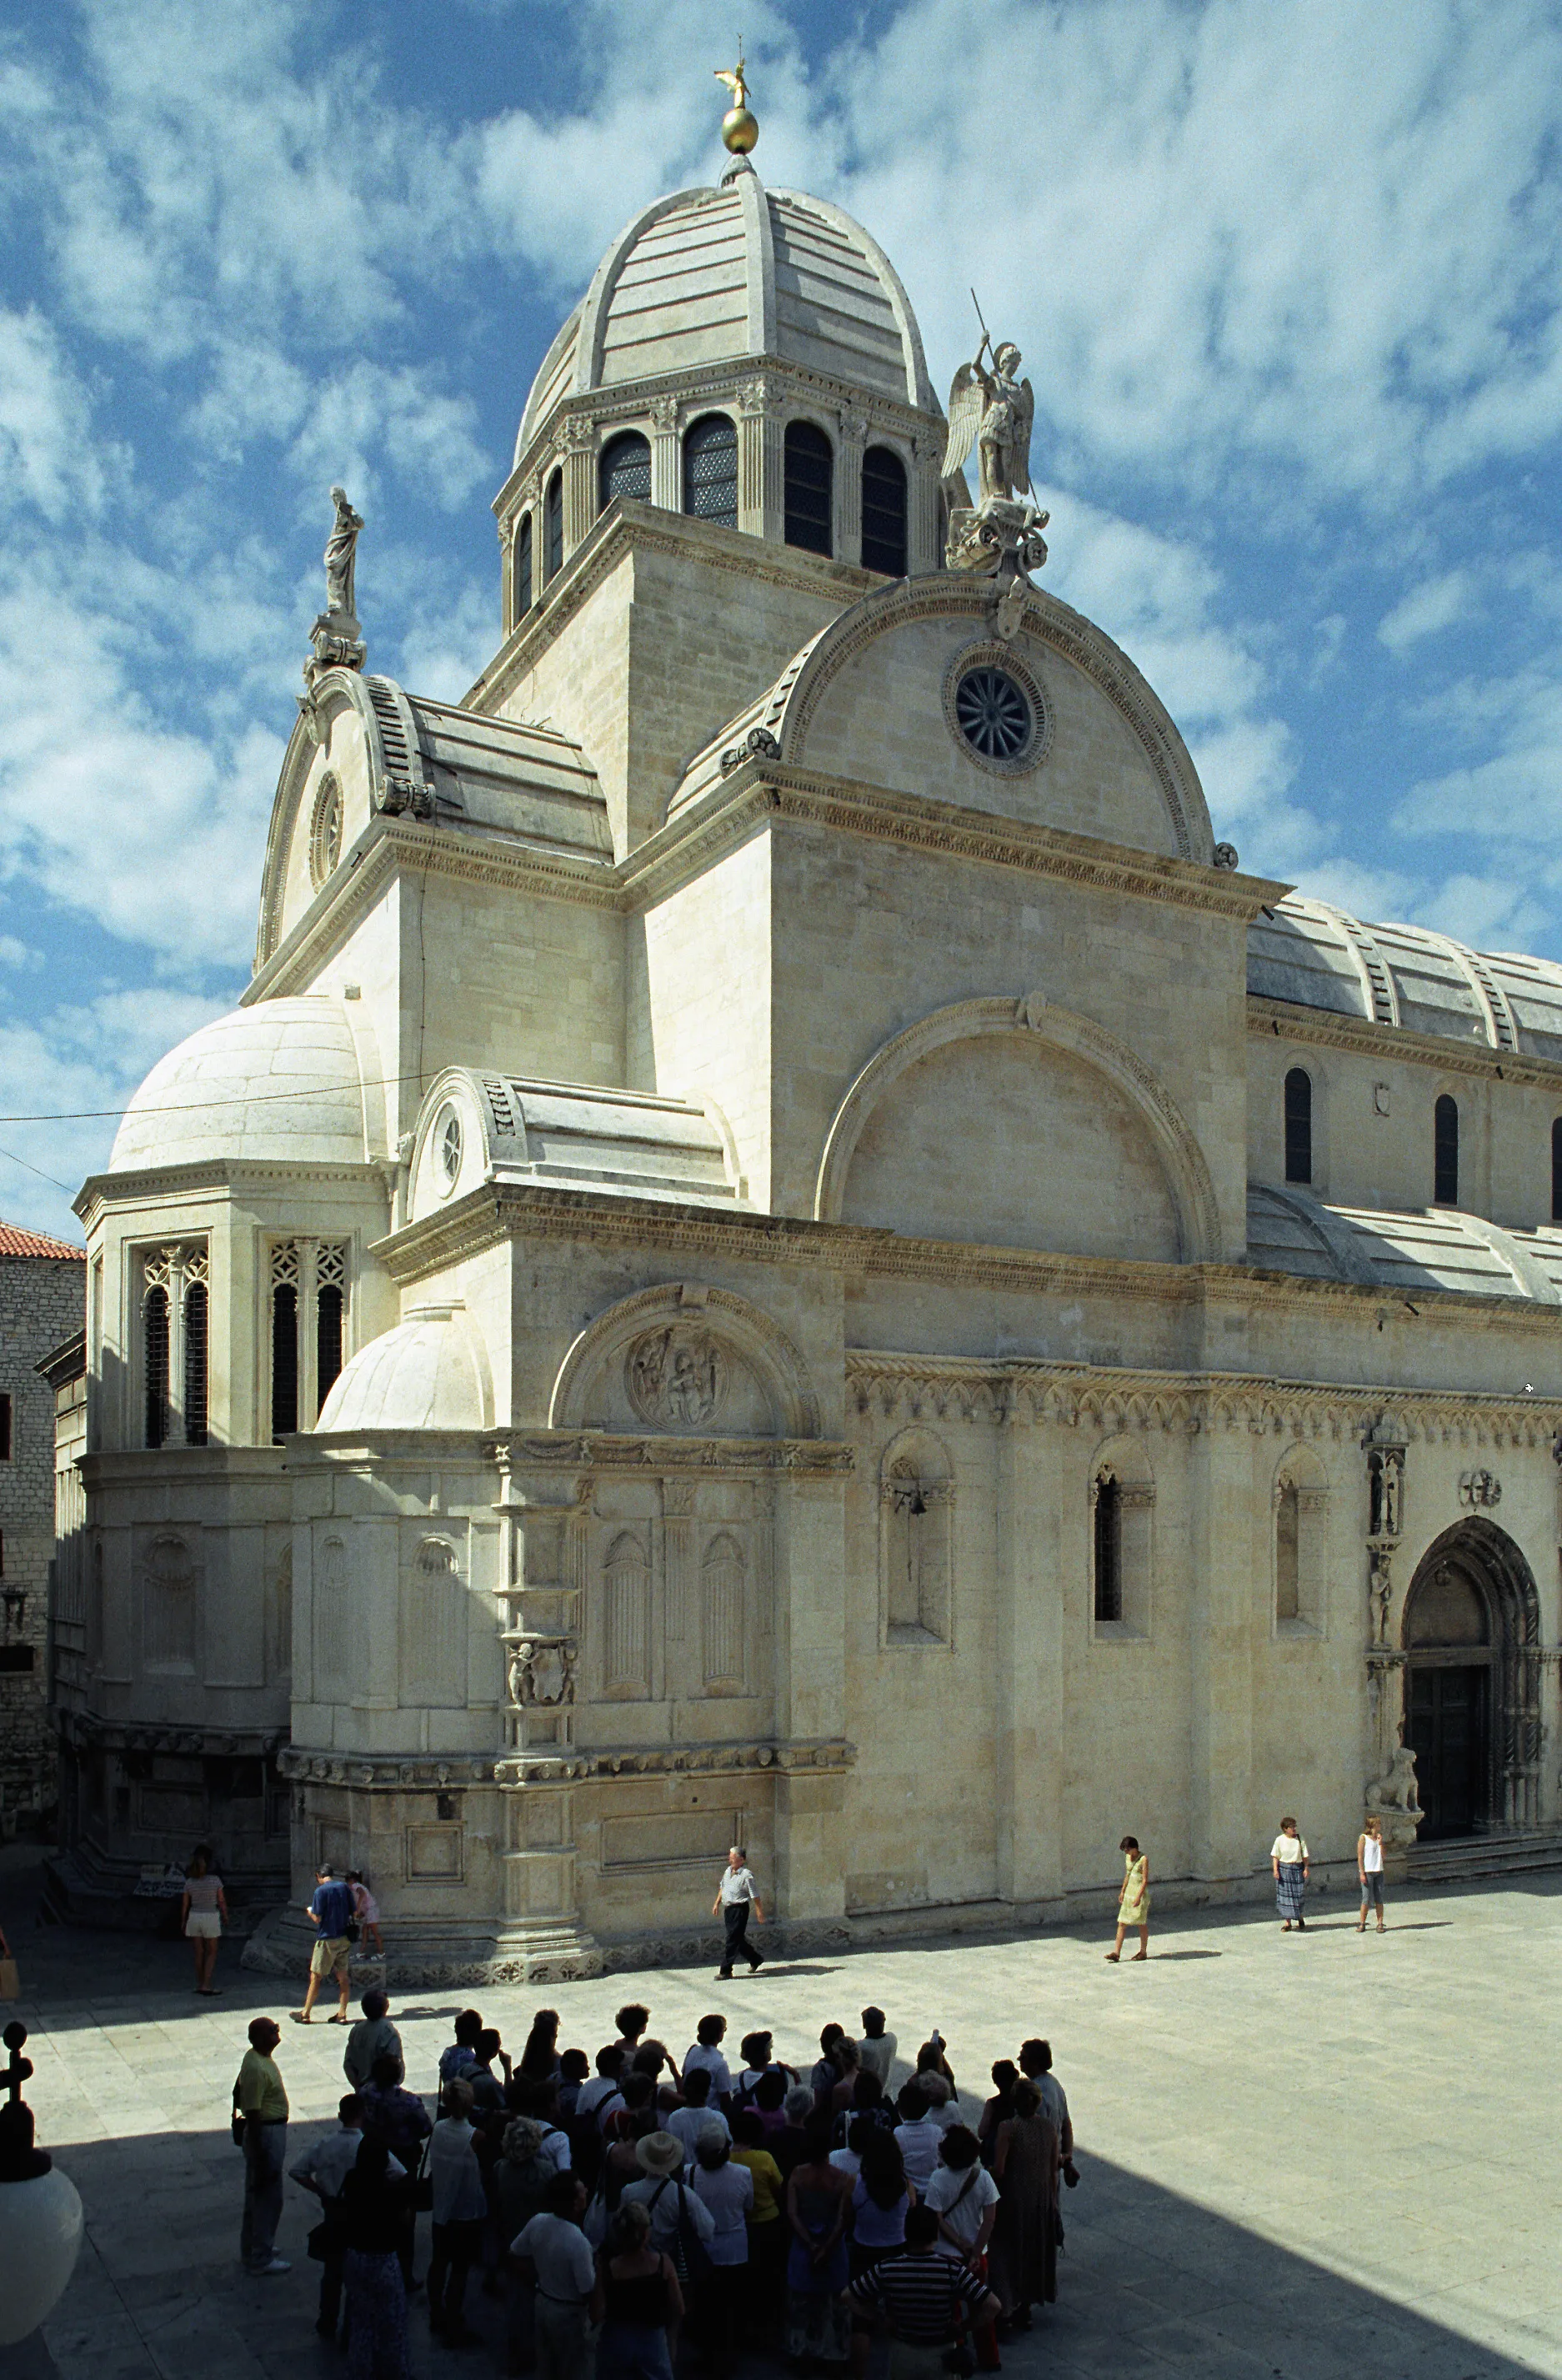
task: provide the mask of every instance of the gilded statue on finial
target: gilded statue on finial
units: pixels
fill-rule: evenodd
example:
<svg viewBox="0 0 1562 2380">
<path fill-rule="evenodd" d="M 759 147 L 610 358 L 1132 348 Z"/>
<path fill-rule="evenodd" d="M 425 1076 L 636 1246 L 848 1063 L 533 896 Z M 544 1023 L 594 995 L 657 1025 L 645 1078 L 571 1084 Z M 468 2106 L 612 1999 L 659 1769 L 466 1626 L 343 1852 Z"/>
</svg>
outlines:
<svg viewBox="0 0 1562 2380">
<path fill-rule="evenodd" d="M 1042 532 L 1049 516 L 1035 504 L 1029 468 L 1035 403 L 1031 382 L 1019 377 L 1021 352 L 1011 341 L 994 345 L 977 305 L 981 341 L 974 359 L 958 370 L 951 390 L 942 476 L 950 506 L 946 567 L 999 579 L 994 625 L 1004 641 L 1016 633 L 1030 584 L 1029 572 L 1045 563 L 1047 550 Z M 979 498 L 973 507 L 963 472 L 974 450 L 979 457 Z"/>
<path fill-rule="evenodd" d="M 722 119 L 721 137 L 725 147 L 735 155 L 745 156 L 755 148 L 758 135 L 758 123 L 747 105 L 748 89 L 745 77 L 745 65 L 740 38 L 740 55 L 735 70 L 715 69 L 715 78 L 723 83 L 732 94 L 733 103 Z"/>
</svg>

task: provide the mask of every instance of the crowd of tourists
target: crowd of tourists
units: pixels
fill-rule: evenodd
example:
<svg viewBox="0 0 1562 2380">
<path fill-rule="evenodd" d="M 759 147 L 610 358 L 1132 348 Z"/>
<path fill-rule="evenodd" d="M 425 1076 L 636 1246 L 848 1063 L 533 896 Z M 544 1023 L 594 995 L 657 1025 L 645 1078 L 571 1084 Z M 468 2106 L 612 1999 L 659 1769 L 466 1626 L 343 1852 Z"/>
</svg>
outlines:
<svg viewBox="0 0 1562 2380">
<path fill-rule="evenodd" d="M 424 2291 L 430 2332 L 453 2346 L 474 2341 L 472 2292 L 494 2300 L 506 2370 L 547 2380 L 670 2380 L 678 2362 L 709 2380 L 728 2380 L 745 2350 L 781 2350 L 795 2368 L 863 2374 L 876 2336 L 889 2335 L 894 2380 L 999 2370 L 1001 2341 L 1056 2297 L 1061 2189 L 1077 2181 L 1070 2111 L 1045 2039 L 1028 2039 L 963 2101 L 943 2036 L 936 2030 L 905 2059 L 881 2010 L 864 2010 L 859 2033 L 827 2024 L 806 2071 L 785 2062 L 767 2030 L 745 2034 L 732 2056 L 723 2015 L 706 2015 L 681 2059 L 651 2034 L 645 2006 L 620 2008 L 613 2038 L 593 2053 L 560 2046 L 558 2014 L 539 2010 L 517 2060 L 475 2009 L 461 2012 L 439 2060 L 434 2112 L 407 2082 L 401 2042 L 383 1990 L 369 1991 L 344 2046 L 346 2082 L 335 2130 L 286 2168 L 287 2096 L 276 2058 L 281 2029 L 258 2018 L 234 2091 L 235 2131 L 246 2153 L 243 2261 L 260 2276 L 289 2269 L 274 2249 L 286 2171 L 320 2205 L 309 2249 L 321 2267 L 318 2330 L 346 2347 L 352 2380 L 410 2380 L 408 2301 Z M 430 2261 L 418 2276 L 418 2216 L 431 2216 Z"/>
</svg>

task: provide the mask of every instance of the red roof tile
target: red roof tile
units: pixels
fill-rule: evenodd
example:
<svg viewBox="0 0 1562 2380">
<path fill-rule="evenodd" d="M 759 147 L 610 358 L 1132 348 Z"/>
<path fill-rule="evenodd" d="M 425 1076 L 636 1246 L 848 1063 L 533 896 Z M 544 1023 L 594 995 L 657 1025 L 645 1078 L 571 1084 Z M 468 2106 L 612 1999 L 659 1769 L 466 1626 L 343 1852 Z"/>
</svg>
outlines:
<svg viewBox="0 0 1562 2380">
<path fill-rule="evenodd" d="M 71 1257 L 84 1260 L 85 1250 L 42 1233 L 0 1220 L 0 1257 Z"/>
</svg>

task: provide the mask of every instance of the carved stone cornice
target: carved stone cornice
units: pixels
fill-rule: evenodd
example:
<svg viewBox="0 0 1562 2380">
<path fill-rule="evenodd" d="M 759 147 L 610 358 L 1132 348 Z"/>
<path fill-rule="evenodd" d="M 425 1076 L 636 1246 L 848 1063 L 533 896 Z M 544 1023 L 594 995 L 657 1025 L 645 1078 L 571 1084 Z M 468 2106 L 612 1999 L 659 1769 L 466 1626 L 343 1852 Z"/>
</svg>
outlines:
<svg viewBox="0 0 1562 2380">
<path fill-rule="evenodd" d="M 1033 1360 L 931 1357 L 848 1348 L 844 1358 L 849 1404 L 861 1415 L 893 1421 L 926 1417 L 995 1423 L 1022 1421 L 1197 1435 L 1225 1430 L 1357 1445 L 1384 1403 L 1382 1388 L 1267 1378 L 1262 1376 L 1084 1366 Z M 1411 1443 L 1549 1448 L 1562 1412 L 1562 1399 L 1515 1399 L 1450 1389 L 1397 1390 L 1394 1404 Z"/>
<path fill-rule="evenodd" d="M 651 1248 L 689 1258 L 804 1267 L 835 1273 L 1054 1295 L 1125 1297 L 1160 1307 L 1234 1307 L 1248 1315 L 1306 1313 L 1341 1324 L 1396 1314 L 1406 1303 L 1399 1291 L 1385 1285 L 1339 1282 L 1230 1264 L 1178 1264 L 984 1246 L 902 1235 L 889 1229 L 648 1200 L 525 1183 L 490 1183 L 370 1246 L 369 1253 L 404 1287 L 506 1242 L 565 1238 L 643 1255 Z M 1554 1346 L 1557 1337 L 1556 1307 L 1416 1285 L 1417 1313 L 1475 1333 L 1539 1334 Z"/>
<path fill-rule="evenodd" d="M 366 1186 L 374 1190 L 384 1207 L 383 1160 L 355 1165 L 284 1161 L 268 1162 L 224 1156 L 157 1170 L 145 1169 L 89 1176 L 72 1205 L 89 1230 L 104 1210 L 151 1202 L 162 1211 L 176 1201 L 199 1206 L 207 1196 L 236 1191 L 252 1193 L 275 1184 L 292 1193 L 304 1184 Z"/>
<path fill-rule="evenodd" d="M 1403 1026 L 1350 1017 L 1248 994 L 1248 1032 L 1253 1036 L 1334 1049 L 1386 1061 L 1414 1059 L 1447 1074 L 1542 1087 L 1555 1094 L 1562 1085 L 1562 1062 L 1512 1052 L 1506 1049 L 1418 1033 Z"/>
<path fill-rule="evenodd" d="M 240 1729 L 151 1721 L 122 1721 L 105 1718 L 88 1708 L 55 1706 L 52 1714 L 55 1729 L 64 1742 L 79 1747 L 187 1756 L 247 1757 L 277 1757 L 279 1771 L 286 1753 L 287 1730 L 285 1725 Z"/>
<path fill-rule="evenodd" d="M 780 1772 L 785 1774 L 842 1773 L 856 1766 L 857 1747 L 845 1738 L 807 1740 L 753 1739 L 704 1744 L 684 1743 L 647 1747 L 577 1748 L 563 1754 L 544 1749 L 503 1758 L 494 1764 L 494 1780 L 503 1789 L 539 1783 L 568 1783 L 605 1778 Z"/>
<path fill-rule="evenodd" d="M 536 1466 L 559 1466 L 576 1471 L 626 1467 L 658 1473 L 672 1471 L 783 1472 L 839 1475 L 851 1472 L 854 1459 L 852 1448 L 842 1441 L 818 1439 L 644 1436 L 572 1429 L 529 1431 L 515 1429 L 488 1442 L 490 1459 L 512 1473 Z"/>
<path fill-rule="evenodd" d="M 1265 904 L 1278 899 L 1285 888 L 1279 881 L 1209 869 L 1201 865 L 873 784 L 829 775 L 756 755 L 690 802 L 623 863 L 619 873 L 633 910 L 661 899 L 762 827 L 784 820 L 826 828 L 907 847 L 1248 922 Z"/>
<path fill-rule="evenodd" d="M 442 1755 L 323 1751 L 289 1743 L 278 1753 L 277 1771 L 290 1782 L 323 1784 L 371 1791 L 428 1791 L 492 1785 L 496 1764 L 493 1755 L 454 1754 Z"/>
</svg>

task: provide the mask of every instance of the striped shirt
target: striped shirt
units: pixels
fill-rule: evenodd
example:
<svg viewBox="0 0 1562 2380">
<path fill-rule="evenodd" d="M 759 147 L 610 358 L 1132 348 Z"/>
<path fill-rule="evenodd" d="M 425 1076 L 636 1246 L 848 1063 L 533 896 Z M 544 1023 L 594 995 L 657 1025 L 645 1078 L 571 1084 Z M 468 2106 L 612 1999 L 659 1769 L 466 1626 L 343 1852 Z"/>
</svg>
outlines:
<svg viewBox="0 0 1562 2380">
<path fill-rule="evenodd" d="M 914 2345 L 937 2345 L 950 2338 L 960 2311 L 973 2312 L 987 2293 L 985 2286 L 966 2268 L 935 2251 L 912 2250 L 889 2257 L 860 2276 L 853 2285 L 851 2294 L 857 2302 L 883 2313 L 897 2338 Z"/>
</svg>

